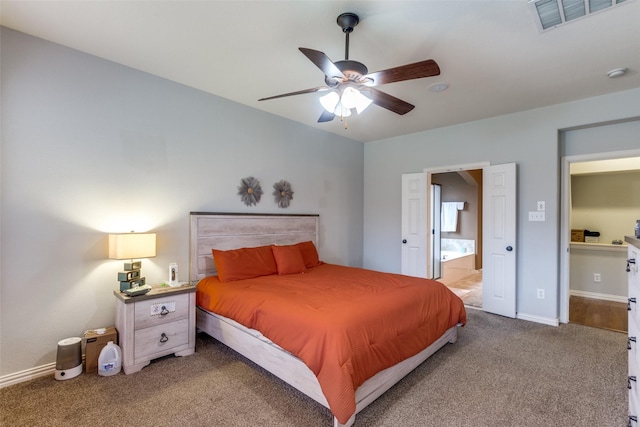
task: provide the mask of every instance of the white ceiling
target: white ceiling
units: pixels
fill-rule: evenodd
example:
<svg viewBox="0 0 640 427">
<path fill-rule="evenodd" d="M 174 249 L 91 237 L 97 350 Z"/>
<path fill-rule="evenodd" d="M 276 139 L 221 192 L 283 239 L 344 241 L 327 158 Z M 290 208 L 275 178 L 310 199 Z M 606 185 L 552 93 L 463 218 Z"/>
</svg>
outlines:
<svg viewBox="0 0 640 427">
<path fill-rule="evenodd" d="M 527 0 L 407 1 L 12 1 L 0 1 L 2 25 L 244 104 L 282 117 L 365 142 L 640 87 L 640 1 L 631 0 L 540 34 Z M 342 12 L 356 12 L 361 20 L 351 35 L 349 58 L 365 63 L 370 72 L 434 58 L 443 72 L 439 76 L 385 85 L 378 88 L 417 106 L 403 117 L 373 105 L 361 115 L 348 118 L 348 130 L 338 119 L 328 123 L 316 123 L 322 111 L 316 93 L 258 102 L 260 98 L 324 85 L 324 75 L 297 48 L 306 47 L 322 51 L 335 61 L 344 59 L 345 37 L 335 20 Z M 609 79 L 606 72 L 621 67 L 630 69 L 625 77 Z M 451 88 L 437 94 L 428 88 L 438 82 L 448 82 Z"/>
</svg>

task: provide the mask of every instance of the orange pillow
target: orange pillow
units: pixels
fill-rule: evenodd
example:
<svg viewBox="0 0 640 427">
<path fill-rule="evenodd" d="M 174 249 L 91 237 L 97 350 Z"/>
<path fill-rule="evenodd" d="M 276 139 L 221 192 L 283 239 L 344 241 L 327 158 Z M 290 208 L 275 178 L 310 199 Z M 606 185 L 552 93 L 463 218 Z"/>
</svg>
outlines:
<svg viewBox="0 0 640 427">
<path fill-rule="evenodd" d="M 297 245 L 279 246 L 274 245 L 272 248 L 273 253 L 277 266 L 278 274 L 281 275 L 304 273 L 306 270 L 305 264 L 300 250 Z"/>
<path fill-rule="evenodd" d="M 319 256 L 316 247 L 312 241 L 307 241 L 296 244 L 300 250 L 305 266 L 308 268 L 314 267 L 320 265 Z"/>
<path fill-rule="evenodd" d="M 225 251 L 212 249 L 213 257 L 218 273 L 219 280 L 225 282 L 275 274 L 278 272 L 277 266 L 270 246 L 263 246 L 251 248 L 243 248 Z"/>
</svg>

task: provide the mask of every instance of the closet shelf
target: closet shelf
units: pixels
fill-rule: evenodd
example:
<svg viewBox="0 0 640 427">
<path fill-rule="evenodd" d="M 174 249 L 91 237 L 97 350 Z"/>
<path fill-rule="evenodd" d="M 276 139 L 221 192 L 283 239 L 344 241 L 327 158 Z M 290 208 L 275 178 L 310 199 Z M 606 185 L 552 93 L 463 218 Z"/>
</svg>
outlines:
<svg viewBox="0 0 640 427">
<path fill-rule="evenodd" d="M 627 244 L 617 245 L 605 243 L 594 243 L 574 242 L 570 242 L 570 250 L 598 251 L 621 252 L 627 252 Z"/>
</svg>

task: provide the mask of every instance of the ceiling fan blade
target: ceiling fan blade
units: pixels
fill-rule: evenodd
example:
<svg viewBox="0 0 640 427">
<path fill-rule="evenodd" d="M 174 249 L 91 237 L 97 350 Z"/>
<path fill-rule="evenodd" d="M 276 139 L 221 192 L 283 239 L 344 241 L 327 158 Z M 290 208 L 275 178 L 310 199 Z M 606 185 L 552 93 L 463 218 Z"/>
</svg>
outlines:
<svg viewBox="0 0 640 427">
<path fill-rule="evenodd" d="M 318 118 L 318 123 L 327 122 L 331 121 L 334 119 L 335 115 L 334 113 L 331 113 L 323 109 L 323 111 L 319 119 Z"/>
<path fill-rule="evenodd" d="M 311 93 L 328 90 L 329 88 L 325 86 L 321 86 L 319 87 L 313 88 L 287 93 L 269 97 L 259 99 L 258 101 L 261 101 L 275 99 L 285 97 L 302 94 Z"/>
<path fill-rule="evenodd" d="M 407 102 L 376 89 L 372 88 L 362 89 L 363 94 L 371 99 L 373 103 L 381 107 L 389 110 L 400 115 L 404 115 L 416 107 L 415 106 Z"/>
<path fill-rule="evenodd" d="M 299 50 L 310 60 L 329 78 L 337 78 L 342 79 L 346 78 L 342 72 L 323 52 L 311 49 L 305 48 L 300 47 Z"/>
<path fill-rule="evenodd" d="M 367 86 L 377 86 L 389 83 L 440 75 L 440 69 L 437 63 L 433 60 L 429 59 L 424 61 L 414 63 L 366 74 L 363 78 L 365 80 L 371 79 L 373 81 L 365 82 L 363 83 Z"/>
</svg>

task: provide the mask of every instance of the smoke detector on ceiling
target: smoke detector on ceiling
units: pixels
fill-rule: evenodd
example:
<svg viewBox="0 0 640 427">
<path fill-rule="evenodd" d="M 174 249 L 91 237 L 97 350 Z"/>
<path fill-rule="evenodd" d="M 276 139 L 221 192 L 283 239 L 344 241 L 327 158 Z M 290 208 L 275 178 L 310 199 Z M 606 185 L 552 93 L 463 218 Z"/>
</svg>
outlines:
<svg viewBox="0 0 640 427">
<path fill-rule="evenodd" d="M 429 90 L 434 93 L 441 92 L 446 90 L 450 87 L 449 83 L 443 82 L 438 82 L 429 86 Z"/>
<path fill-rule="evenodd" d="M 628 69 L 626 68 L 617 68 L 608 72 L 607 75 L 610 78 L 617 78 L 622 76 L 625 75 Z"/>
<path fill-rule="evenodd" d="M 579 18 L 601 11 L 606 10 L 632 0 L 530 0 L 529 5 L 534 14 L 536 23 L 540 32 L 545 31 Z"/>
</svg>

